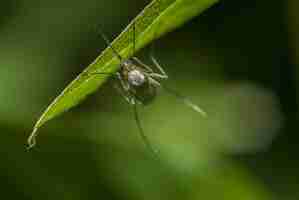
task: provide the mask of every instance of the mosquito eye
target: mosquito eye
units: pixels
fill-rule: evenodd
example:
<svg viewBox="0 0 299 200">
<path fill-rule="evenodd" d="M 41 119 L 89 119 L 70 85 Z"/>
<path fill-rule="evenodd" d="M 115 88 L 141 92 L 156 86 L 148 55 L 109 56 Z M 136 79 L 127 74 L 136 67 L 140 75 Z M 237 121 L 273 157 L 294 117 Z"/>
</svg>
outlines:
<svg viewBox="0 0 299 200">
<path fill-rule="evenodd" d="M 128 75 L 128 80 L 130 83 L 131 84 L 135 86 L 139 86 L 143 84 L 145 82 L 145 78 L 144 74 L 137 70 L 133 70 L 129 72 Z"/>
<path fill-rule="evenodd" d="M 132 65 L 132 62 L 128 60 L 124 61 L 122 64 L 123 66 L 128 67 Z"/>
</svg>

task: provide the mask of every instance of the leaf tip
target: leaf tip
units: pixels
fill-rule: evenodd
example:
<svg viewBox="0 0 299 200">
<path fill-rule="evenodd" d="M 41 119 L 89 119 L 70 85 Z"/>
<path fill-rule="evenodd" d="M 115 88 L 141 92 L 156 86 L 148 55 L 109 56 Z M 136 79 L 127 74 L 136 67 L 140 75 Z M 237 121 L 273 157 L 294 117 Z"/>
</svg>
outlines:
<svg viewBox="0 0 299 200">
<path fill-rule="evenodd" d="M 38 128 L 36 127 L 35 126 L 31 134 L 28 138 L 27 142 L 27 146 L 26 149 L 29 150 L 33 148 L 36 144 L 36 137 Z"/>
</svg>

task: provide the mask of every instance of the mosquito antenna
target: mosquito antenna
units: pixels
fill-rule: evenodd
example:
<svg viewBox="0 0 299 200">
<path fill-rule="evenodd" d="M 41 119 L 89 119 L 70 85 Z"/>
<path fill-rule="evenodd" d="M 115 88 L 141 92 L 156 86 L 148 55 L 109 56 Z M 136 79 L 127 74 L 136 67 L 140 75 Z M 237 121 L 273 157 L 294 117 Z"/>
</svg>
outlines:
<svg viewBox="0 0 299 200">
<path fill-rule="evenodd" d="M 165 91 L 174 96 L 178 99 L 182 101 L 184 104 L 188 106 L 195 111 L 199 113 L 204 117 L 208 116 L 207 115 L 206 112 L 202 110 L 199 106 L 192 102 L 190 99 L 174 90 L 164 86 L 161 86 Z"/>
<path fill-rule="evenodd" d="M 137 106 L 137 102 L 135 100 L 133 105 L 134 113 L 134 117 L 139 130 L 140 135 L 142 139 L 143 140 L 145 145 L 150 149 L 155 158 L 159 158 L 158 151 L 153 148 L 150 142 L 145 134 L 141 125 L 141 123 L 138 112 Z"/>
<path fill-rule="evenodd" d="M 106 43 L 111 49 L 116 56 L 117 56 L 119 60 L 122 60 L 122 58 L 119 53 L 115 50 L 111 44 L 111 43 L 104 33 L 100 27 L 98 28 L 99 30 L 99 32 L 101 36 Z"/>
</svg>

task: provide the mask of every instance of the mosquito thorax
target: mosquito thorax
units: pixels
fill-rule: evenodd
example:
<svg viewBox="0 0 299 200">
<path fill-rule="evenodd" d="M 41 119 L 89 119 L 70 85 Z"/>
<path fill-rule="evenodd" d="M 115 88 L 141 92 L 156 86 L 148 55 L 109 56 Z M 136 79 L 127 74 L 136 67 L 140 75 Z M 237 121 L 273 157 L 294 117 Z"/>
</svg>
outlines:
<svg viewBox="0 0 299 200">
<path fill-rule="evenodd" d="M 136 69 L 129 71 L 128 74 L 128 80 L 131 85 L 136 86 L 140 86 L 144 84 L 146 80 L 145 75 L 140 71 Z"/>
<path fill-rule="evenodd" d="M 129 60 L 126 60 L 121 63 L 122 73 L 123 76 L 131 86 L 135 87 L 139 87 L 143 85 L 146 81 L 146 77 L 142 70 L 139 69 L 139 67 L 137 67 L 131 59 L 127 59 Z"/>
</svg>

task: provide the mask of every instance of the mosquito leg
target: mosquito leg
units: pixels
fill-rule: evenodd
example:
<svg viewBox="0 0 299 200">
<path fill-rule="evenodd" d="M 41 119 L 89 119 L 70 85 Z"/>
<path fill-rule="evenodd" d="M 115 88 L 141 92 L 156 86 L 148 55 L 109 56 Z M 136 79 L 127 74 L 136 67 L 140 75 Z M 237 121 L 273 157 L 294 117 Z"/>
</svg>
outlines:
<svg viewBox="0 0 299 200">
<path fill-rule="evenodd" d="M 136 57 L 132 57 L 133 60 L 135 61 L 141 66 L 145 69 L 150 73 L 153 73 L 153 71 L 149 66 L 145 64 L 140 60 Z"/>
<path fill-rule="evenodd" d="M 101 36 L 105 42 L 110 48 L 115 56 L 121 61 L 122 61 L 122 57 L 121 56 L 112 45 L 110 41 L 106 36 L 102 30 L 103 29 L 99 28 L 99 32 Z"/>
<path fill-rule="evenodd" d="M 149 82 L 154 85 L 158 87 L 161 87 L 161 85 L 158 81 L 151 77 L 149 77 Z"/>
<path fill-rule="evenodd" d="M 159 71 L 161 73 L 154 73 L 154 77 L 155 76 L 159 75 L 160 78 L 167 79 L 168 77 L 168 76 L 161 66 L 158 62 L 153 55 L 150 55 L 150 57 L 155 66 Z"/>
<path fill-rule="evenodd" d="M 133 108 L 134 112 L 134 116 L 137 126 L 139 130 L 140 135 L 144 143 L 150 150 L 154 156 L 155 158 L 159 158 L 158 151 L 153 148 L 149 140 L 145 134 L 141 125 L 141 121 L 140 121 L 137 105 L 137 103 L 134 99 Z"/>
<path fill-rule="evenodd" d="M 153 78 L 165 79 L 169 78 L 167 76 L 157 73 L 152 73 L 148 74 L 148 75 Z"/>
<path fill-rule="evenodd" d="M 166 87 L 165 86 L 161 87 L 167 92 L 172 95 L 176 97 L 177 99 L 181 100 L 184 104 L 188 106 L 195 111 L 199 113 L 203 116 L 205 117 L 207 116 L 206 112 L 202 110 L 199 106 L 194 103 L 188 98 L 187 97 L 182 95 L 174 90 Z"/>
<path fill-rule="evenodd" d="M 155 66 L 159 71 L 158 75 L 159 74 L 162 76 L 160 77 L 159 78 L 163 77 L 163 79 L 167 79 L 168 77 L 168 76 L 161 66 L 155 58 L 154 54 L 156 53 L 154 53 L 155 47 L 155 42 L 152 42 L 151 49 L 150 47 L 150 52 L 149 54 L 150 58 Z M 154 38 L 155 40 L 155 35 Z M 156 33 L 155 34 L 156 36 Z"/>
<path fill-rule="evenodd" d="M 95 72 L 87 73 L 89 72 L 85 72 L 80 75 L 83 77 L 87 77 L 87 79 L 83 81 L 87 81 L 90 77 L 101 75 L 99 76 L 105 76 L 103 77 L 110 78 L 107 76 L 110 76 L 115 79 L 116 78 L 117 78 L 116 74 L 114 73 L 99 72 Z M 75 87 L 69 90 L 68 92 L 70 92 L 76 90 L 80 88 L 80 86 L 76 86 L 78 87 Z"/>
<path fill-rule="evenodd" d="M 154 72 L 149 66 L 145 64 L 136 57 L 131 58 L 134 60 L 141 66 L 149 72 L 147 74 L 153 78 L 167 79 L 168 77 L 168 76 L 163 74 L 157 73 Z M 162 71 L 165 73 L 163 70 Z"/>
<path fill-rule="evenodd" d="M 132 105 L 132 100 L 131 100 L 132 98 L 127 91 L 125 91 L 121 84 L 119 82 L 114 85 L 115 88 L 118 92 L 126 101 L 128 103 Z"/>
</svg>

